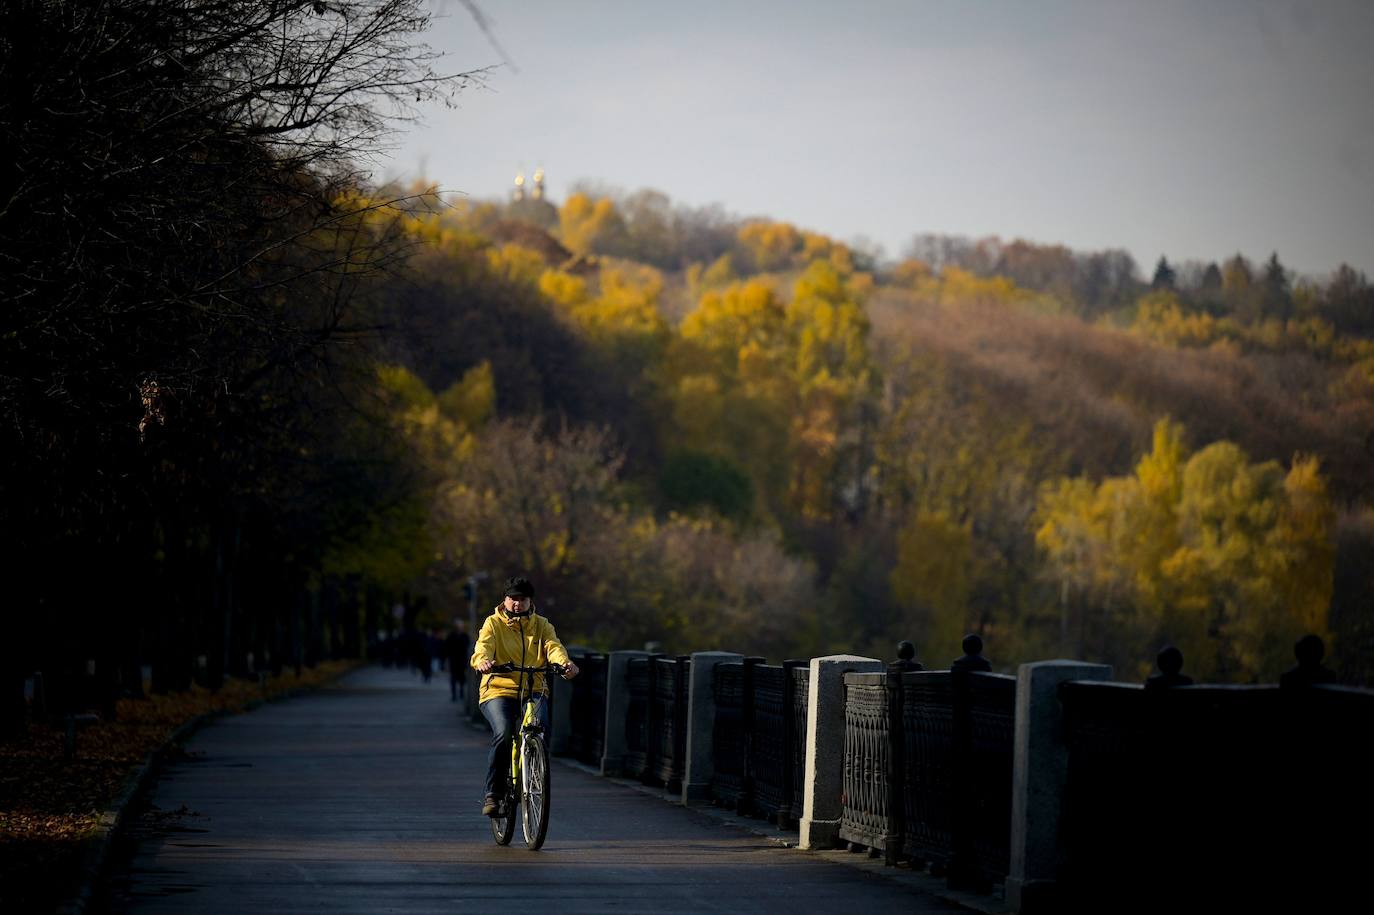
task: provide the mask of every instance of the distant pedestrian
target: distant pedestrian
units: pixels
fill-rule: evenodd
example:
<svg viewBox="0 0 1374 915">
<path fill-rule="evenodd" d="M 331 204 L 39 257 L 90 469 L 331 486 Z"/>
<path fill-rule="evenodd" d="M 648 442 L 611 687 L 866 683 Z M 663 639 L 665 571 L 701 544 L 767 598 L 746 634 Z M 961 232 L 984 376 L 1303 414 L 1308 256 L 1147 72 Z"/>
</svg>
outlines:
<svg viewBox="0 0 1374 915">
<path fill-rule="evenodd" d="M 419 670 L 424 683 L 430 683 L 432 676 L 432 655 L 429 645 L 429 637 L 427 633 L 419 629 L 411 631 L 411 647 L 414 666 Z"/>
<path fill-rule="evenodd" d="M 434 666 L 440 671 L 445 670 L 444 655 L 444 642 L 437 628 L 429 631 L 425 636 L 426 649 Z"/>
<path fill-rule="evenodd" d="M 470 655 L 470 640 L 463 623 L 455 617 L 452 627 L 445 640 L 444 644 L 450 680 L 451 701 L 456 701 L 460 698 L 465 698 L 466 673 L 468 669 L 468 659 Z"/>
</svg>

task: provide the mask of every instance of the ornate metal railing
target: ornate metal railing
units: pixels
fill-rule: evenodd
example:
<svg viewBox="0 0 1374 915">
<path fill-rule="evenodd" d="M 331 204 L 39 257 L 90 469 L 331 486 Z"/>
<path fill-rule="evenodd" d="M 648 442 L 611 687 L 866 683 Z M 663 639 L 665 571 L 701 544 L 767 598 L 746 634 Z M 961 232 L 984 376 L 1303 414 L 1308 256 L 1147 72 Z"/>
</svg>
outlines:
<svg viewBox="0 0 1374 915">
<path fill-rule="evenodd" d="M 1078 681 L 1060 686 L 1069 761 L 1060 825 L 1065 857 L 1063 881 L 1081 898 L 1114 880 L 1126 878 L 1168 848 L 1171 864 L 1152 885 L 1164 897 L 1204 879 L 1217 883 L 1243 883 L 1252 874 L 1281 873 L 1298 850 L 1283 838 L 1311 831 L 1303 844 L 1321 840 L 1310 816 L 1287 823 L 1291 807 L 1275 795 L 1302 775 L 1282 748 L 1305 717 L 1276 686 L 1186 686 L 1152 692 L 1139 686 Z M 1167 811 L 1205 811 L 1205 818 L 1184 828 Z"/>
<path fill-rule="evenodd" d="M 845 701 L 845 725 L 842 808 L 839 835 L 843 840 L 885 851 L 895 836 L 889 781 L 889 754 L 892 735 L 885 673 L 846 673 L 844 677 Z"/>
<path fill-rule="evenodd" d="M 626 750 L 623 763 L 624 774 L 628 777 L 639 778 L 645 776 L 649 758 L 649 718 L 650 658 L 631 658 L 626 665 L 626 680 L 624 687 L 628 693 L 627 714 L 623 724 Z M 616 726 L 615 722 L 608 726 Z"/>
<path fill-rule="evenodd" d="M 713 735 L 713 760 L 712 795 L 718 803 L 739 807 L 745 796 L 745 765 L 744 664 L 739 662 L 717 664 L 713 670 L 712 688 L 715 704 L 715 717 Z"/>
<path fill-rule="evenodd" d="M 796 737 L 790 748 L 792 771 L 793 798 L 790 820 L 798 820 L 802 813 L 808 721 L 810 670 L 806 662 L 797 662 L 789 668 L 791 691 L 791 709 L 793 732 Z"/>
<path fill-rule="evenodd" d="M 1064 861 L 1059 874 L 1067 887 L 1087 888 L 1114 875 L 1118 866 L 1113 862 L 1120 848 L 1117 837 L 1119 817 L 1128 817 L 1138 828 L 1148 828 L 1149 814 L 1142 806 L 1141 792 L 1153 792 L 1144 778 L 1149 747 L 1145 690 L 1140 685 L 1081 681 L 1062 684 L 1059 690 L 1064 718 L 1064 736 L 1069 756 L 1063 804 L 1059 822 Z M 1125 841 L 1134 847 L 1134 836 L 1126 836 Z"/>
<path fill-rule="evenodd" d="M 910 856 L 923 859 L 938 869 L 946 865 L 954 847 L 953 828 L 954 698 L 950 671 L 922 671 L 902 674 L 903 811 L 904 815 L 903 851 Z"/>
<path fill-rule="evenodd" d="M 790 772 L 789 739 L 791 727 L 790 709 L 784 702 L 790 697 L 786 688 L 786 671 L 784 667 L 759 664 L 752 668 L 752 726 L 749 730 L 747 770 L 749 778 L 749 796 L 751 813 L 775 819 L 781 811 L 785 817 L 790 809 Z"/>
<path fill-rule="evenodd" d="M 1329 900 L 1344 885 L 1354 885 L 1367 857 L 1367 844 L 1349 840 L 1351 829 L 1374 819 L 1374 793 L 1367 773 L 1374 722 L 1374 693 L 1317 682 L 1310 662 L 1306 682 L 1290 671 L 1283 686 L 1191 686 L 1161 655 L 1161 674 L 1147 687 L 1071 680 L 1060 685 L 1058 708 L 1032 690 L 1025 725 L 1041 769 L 1031 769 L 1025 821 L 1054 827 L 1035 841 L 1041 862 L 1023 874 L 1061 895 L 1062 910 L 1092 909 L 1125 885 L 1142 907 L 1166 909 L 1180 898 L 1220 911 L 1235 907 L 1233 895 L 1254 888 L 1243 909 L 1281 901 L 1297 890 Z M 822 744 L 843 736 L 840 838 L 887 854 L 922 859 L 954 887 L 977 888 L 1004 881 L 1009 871 L 1016 679 L 988 672 L 972 636 L 951 671 L 917 671 L 909 649 L 883 673 L 846 673 L 844 735 L 818 735 Z M 704 737 L 712 742 L 715 798 L 745 811 L 788 819 L 800 815 L 808 734 L 809 664 L 801 661 L 770 668 L 751 658 L 714 666 L 711 687 L 717 713 Z M 581 759 L 600 754 L 606 733 L 625 736 L 624 773 L 673 787 L 684 781 L 689 658 L 628 657 L 622 684 L 607 684 L 605 657 L 588 654 L 572 700 L 574 750 Z M 609 688 L 619 720 L 602 723 Z"/>
<path fill-rule="evenodd" d="M 899 663 L 884 673 L 845 674 L 845 731 L 842 811 L 839 835 L 843 840 L 883 852 L 894 862 L 900 855 L 919 859 L 948 874 L 953 885 L 984 886 L 1003 881 L 1009 869 L 1015 678 L 977 671 L 907 671 Z"/>
<path fill-rule="evenodd" d="M 977 882 L 989 884 L 1003 882 L 1010 869 L 1010 833 L 1013 772 L 1016 677 L 986 672 L 967 673 L 967 701 L 968 729 L 964 770 L 967 774 L 960 802 L 966 806 L 958 813 L 967 826 L 973 862 L 980 872 Z M 963 675 L 955 672 L 956 690 Z"/>
<path fill-rule="evenodd" d="M 680 790 L 685 768 L 686 708 L 687 685 L 690 674 L 690 657 L 683 656 L 674 658 L 654 657 L 651 675 L 652 687 L 649 746 L 653 753 L 653 765 L 649 768 L 651 777 L 671 791 Z"/>
</svg>

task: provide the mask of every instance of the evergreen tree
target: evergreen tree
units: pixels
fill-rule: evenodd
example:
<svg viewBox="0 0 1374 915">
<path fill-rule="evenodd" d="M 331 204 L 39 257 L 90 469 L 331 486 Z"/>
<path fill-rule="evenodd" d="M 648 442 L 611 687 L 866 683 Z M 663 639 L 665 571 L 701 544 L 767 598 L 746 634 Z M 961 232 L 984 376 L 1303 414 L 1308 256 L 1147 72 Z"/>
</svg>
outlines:
<svg viewBox="0 0 1374 915">
<path fill-rule="evenodd" d="M 1152 290 L 1175 290 L 1176 274 L 1165 257 L 1161 256 L 1157 264 L 1151 284 Z"/>
</svg>

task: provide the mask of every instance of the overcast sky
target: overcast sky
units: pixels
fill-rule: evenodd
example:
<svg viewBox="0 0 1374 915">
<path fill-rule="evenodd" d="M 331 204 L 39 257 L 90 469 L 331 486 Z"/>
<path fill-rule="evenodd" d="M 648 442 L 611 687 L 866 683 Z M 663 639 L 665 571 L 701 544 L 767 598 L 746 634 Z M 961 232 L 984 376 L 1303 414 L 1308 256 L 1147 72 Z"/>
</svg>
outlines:
<svg viewBox="0 0 1374 915">
<path fill-rule="evenodd" d="M 477 0 L 502 51 L 498 51 L 459 0 L 431 0 L 437 17 L 428 40 L 453 71 L 496 65 L 485 88 L 461 93 L 456 110 L 427 106 L 424 123 L 403 132 L 377 177 L 425 177 L 478 198 L 505 194 L 517 171 L 543 166 L 555 202 L 579 179 L 663 191 L 680 204 L 718 203 L 734 214 L 769 216 L 847 240 L 862 234 L 898 256 L 914 233 L 933 232 L 1063 243 L 1077 249 L 1126 248 L 1149 274 L 1157 258 L 1219 260 L 1239 250 L 1258 262 L 1277 250 L 1285 265 L 1319 275 L 1345 261 L 1374 275 L 1374 2 L 1370 0 L 1122 0 L 941 0 L 817 2 L 570 0 Z"/>
</svg>

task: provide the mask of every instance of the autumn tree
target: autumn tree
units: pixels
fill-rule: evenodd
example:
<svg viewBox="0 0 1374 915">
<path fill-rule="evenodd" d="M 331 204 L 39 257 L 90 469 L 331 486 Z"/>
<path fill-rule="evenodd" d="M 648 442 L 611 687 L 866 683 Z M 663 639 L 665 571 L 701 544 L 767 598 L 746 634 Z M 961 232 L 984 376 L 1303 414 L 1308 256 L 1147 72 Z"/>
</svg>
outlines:
<svg viewBox="0 0 1374 915">
<path fill-rule="evenodd" d="M 235 661 L 245 643 L 271 641 L 272 620 L 239 612 L 249 586 L 283 595 L 270 612 L 301 611 L 299 594 L 327 539 L 342 534 L 303 515 L 272 519 L 274 504 L 344 469 L 313 450 L 343 404 L 327 390 L 359 365 L 349 351 L 375 332 L 364 280 L 397 254 L 358 224 L 356 161 L 417 101 L 444 97 L 462 82 L 433 70 L 434 55 L 417 40 L 429 18 L 412 0 L 169 3 L 158 0 L 115 0 L 109 3 L 21 2 L 6 5 L 0 55 L 0 131 L 14 166 L 4 177 L 0 269 L 6 304 L 0 323 L 0 410 L 4 425 L 2 548 L 24 572 L 14 581 L 17 635 L 7 640 L 4 689 L 12 696 L 25 663 L 59 669 L 87 651 L 99 653 L 98 670 L 111 670 L 119 653 L 130 671 L 124 686 L 136 690 L 139 633 L 153 646 L 155 685 L 185 686 L 197 649 L 209 655 L 212 673 Z M 83 577 L 50 573 L 90 554 L 101 557 L 97 580 L 123 581 L 111 606 L 83 590 Z M 229 587 L 234 568 L 253 571 L 260 580 Z M 48 646 L 47 658 L 17 658 L 18 647 Z M 275 537 L 294 541 L 298 550 L 278 550 Z M 54 632 L 82 633 L 75 646 Z M 298 571 L 283 571 L 286 552 Z"/>
<path fill-rule="evenodd" d="M 564 245 L 574 252 L 580 254 L 605 254 L 616 255 L 624 252 L 627 238 L 627 232 L 624 220 L 612 200 L 606 197 L 594 199 L 584 192 L 571 194 L 559 210 L 559 235 Z"/>
<path fill-rule="evenodd" d="M 1130 652 L 1148 660 L 1151 642 L 1169 641 L 1181 647 L 1194 674 L 1230 682 L 1274 678 L 1288 663 L 1293 642 L 1305 632 L 1327 636 L 1327 613 L 1332 591 L 1334 513 L 1315 459 L 1298 456 L 1286 473 L 1276 462 L 1252 463 L 1236 445 L 1222 440 L 1188 456 L 1181 443 L 1181 428 L 1163 420 L 1156 426 L 1153 450 L 1142 458 L 1133 477 L 1109 479 L 1097 486 L 1064 480 L 1044 490 L 1037 540 L 1066 588 L 1080 588 L 1090 602 L 1105 608 L 1116 602 L 1115 617 L 1142 642 L 1100 648 L 1127 652 L 1114 660 L 1130 665 Z"/>
</svg>

